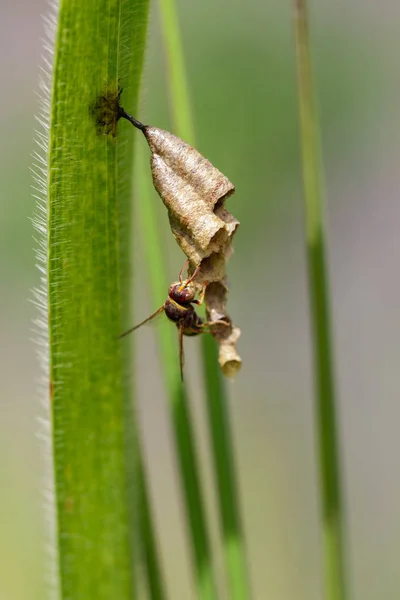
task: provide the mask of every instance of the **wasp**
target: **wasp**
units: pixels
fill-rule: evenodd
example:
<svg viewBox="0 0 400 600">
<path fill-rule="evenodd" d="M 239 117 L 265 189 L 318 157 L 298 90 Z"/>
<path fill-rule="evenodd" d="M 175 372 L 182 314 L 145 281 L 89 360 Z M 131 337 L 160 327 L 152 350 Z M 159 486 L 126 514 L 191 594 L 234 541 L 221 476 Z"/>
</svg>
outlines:
<svg viewBox="0 0 400 600">
<path fill-rule="evenodd" d="M 196 313 L 195 306 L 199 306 L 203 303 L 208 282 L 204 284 L 198 299 L 195 298 L 196 294 L 196 288 L 193 282 L 200 269 L 200 264 L 189 278 L 183 280 L 183 275 L 190 261 L 186 261 L 179 274 L 179 281 L 173 282 L 168 289 L 168 296 L 165 302 L 156 311 L 143 321 L 128 330 L 118 337 L 122 338 L 138 329 L 151 321 L 164 311 L 169 320 L 175 323 L 178 329 L 179 347 L 179 355 L 181 379 L 183 380 L 184 352 L 183 347 L 183 336 L 195 336 L 203 333 L 210 332 L 210 328 L 215 325 L 220 325 L 229 326 L 228 322 L 224 320 L 217 320 L 206 322 Z"/>
</svg>

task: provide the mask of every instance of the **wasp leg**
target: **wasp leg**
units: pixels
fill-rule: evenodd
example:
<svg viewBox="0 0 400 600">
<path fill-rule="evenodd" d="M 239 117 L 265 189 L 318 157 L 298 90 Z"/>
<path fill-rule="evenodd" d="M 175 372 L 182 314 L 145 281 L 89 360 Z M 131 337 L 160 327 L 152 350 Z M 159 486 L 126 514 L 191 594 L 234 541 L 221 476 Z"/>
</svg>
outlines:
<svg viewBox="0 0 400 600">
<path fill-rule="evenodd" d="M 208 285 L 209 282 L 205 282 L 203 286 L 202 290 L 199 296 L 199 299 L 194 299 L 192 302 L 193 304 L 200 305 L 204 302 L 205 295 L 206 289 Z"/>
<path fill-rule="evenodd" d="M 217 325 L 223 325 L 227 327 L 228 327 L 232 324 L 230 322 L 220 319 L 219 320 L 211 321 L 203 323 L 198 325 L 200 328 L 204 329 L 203 333 L 210 333 L 212 330 L 212 326 Z"/>
</svg>

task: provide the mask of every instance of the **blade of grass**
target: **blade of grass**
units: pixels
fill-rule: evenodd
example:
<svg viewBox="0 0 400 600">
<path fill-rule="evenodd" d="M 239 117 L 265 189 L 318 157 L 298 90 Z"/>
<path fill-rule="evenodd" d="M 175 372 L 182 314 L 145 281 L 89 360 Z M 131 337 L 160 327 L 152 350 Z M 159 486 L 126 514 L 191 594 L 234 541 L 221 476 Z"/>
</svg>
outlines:
<svg viewBox="0 0 400 600">
<path fill-rule="evenodd" d="M 215 476 L 215 481 L 218 491 L 220 517 L 222 528 L 225 565 L 229 586 L 229 597 L 233 600 L 244 600 L 250 597 L 250 588 L 247 569 L 243 532 L 241 525 L 233 449 L 227 402 L 224 399 L 224 383 L 219 369 L 214 366 L 218 364 L 218 353 L 216 345 L 212 337 L 203 335 L 203 350 L 204 378 L 206 386 L 206 390 L 208 417 L 213 453 Z"/>
<path fill-rule="evenodd" d="M 219 512 L 222 531 L 224 561 L 229 590 L 229 599 L 234 600 L 244 600 L 250 597 L 250 589 L 246 561 L 244 539 L 240 521 L 238 494 L 235 478 L 234 457 L 227 406 L 228 401 L 225 387 L 219 367 L 217 357 L 216 344 L 211 336 L 204 335 L 202 341 L 202 352 L 207 399 L 208 421 L 213 452 L 214 474 L 215 484 L 218 491 Z M 195 146 L 195 135 L 186 74 L 176 6 L 174 0 L 159 0 L 169 76 L 168 81 L 170 96 L 171 111 L 173 116 L 177 135 L 192 145 Z"/>
<path fill-rule="evenodd" d="M 117 337 L 127 319 L 129 288 L 129 231 L 126 226 L 129 219 L 132 151 L 132 136 L 123 133 L 116 138 L 99 134 L 88 107 L 108 89 L 116 92 L 120 82 L 131 106 L 135 106 L 139 90 L 147 21 L 147 0 L 61 0 L 57 22 L 48 21 L 57 28 L 51 93 L 48 89 L 41 121 L 46 130 L 39 134 L 39 144 L 46 154 L 38 177 L 42 200 L 38 206 L 35 224 L 41 236 L 38 258 L 46 281 L 40 294 L 48 328 L 50 391 L 57 522 L 56 540 L 58 557 L 59 597 L 77 600 L 116 598 L 130 600 L 134 598 L 132 498 L 138 487 L 133 473 L 134 428 L 127 377 L 129 355 L 122 351 Z"/>
<path fill-rule="evenodd" d="M 312 77 L 312 69 L 307 8 L 306 0 L 294 0 L 294 25 L 297 57 L 298 89 L 303 167 L 304 194 L 305 198 L 308 274 L 315 374 L 317 424 L 318 431 L 321 503 L 322 509 L 324 550 L 323 555 L 325 578 L 325 597 L 330 600 L 342 600 L 346 599 L 344 544 L 343 537 L 343 515 L 338 436 L 336 420 L 334 367 L 330 317 L 328 275 L 326 261 L 324 221 L 323 174 L 320 146 L 318 117 Z"/>
<path fill-rule="evenodd" d="M 205 511 L 192 423 L 186 390 L 181 381 L 178 356 L 177 330 L 172 326 L 160 328 L 158 333 L 161 357 L 174 430 L 176 449 L 187 521 L 191 540 L 191 547 L 198 597 L 204 600 L 211 600 L 217 597 Z M 161 245 L 153 197 L 154 191 L 150 183 L 148 162 L 144 156 L 145 150 L 139 149 L 137 162 L 140 190 L 138 208 L 144 239 L 144 247 L 148 269 L 151 294 L 157 301 L 153 308 L 157 308 L 164 302 L 169 283 L 166 278 L 165 254 Z"/>
<path fill-rule="evenodd" d="M 139 516 L 141 531 L 141 537 L 146 578 L 149 600 L 163 600 L 167 599 L 165 583 L 162 576 L 159 556 L 150 508 L 150 503 L 147 480 L 142 456 L 139 454 L 140 449 L 139 447 L 138 458 L 139 503 Z"/>
</svg>

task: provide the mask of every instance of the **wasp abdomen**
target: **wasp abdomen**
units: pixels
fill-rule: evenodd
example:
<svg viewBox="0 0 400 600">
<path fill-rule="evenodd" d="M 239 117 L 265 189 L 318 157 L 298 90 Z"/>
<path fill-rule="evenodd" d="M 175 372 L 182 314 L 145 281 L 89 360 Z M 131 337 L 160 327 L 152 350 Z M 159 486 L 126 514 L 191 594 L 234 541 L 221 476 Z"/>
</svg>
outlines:
<svg viewBox="0 0 400 600">
<path fill-rule="evenodd" d="M 193 311 L 185 315 L 183 322 L 183 331 L 184 335 L 189 336 L 193 336 L 202 333 L 202 326 L 203 322 L 202 318 L 198 316 L 193 308 Z"/>
</svg>

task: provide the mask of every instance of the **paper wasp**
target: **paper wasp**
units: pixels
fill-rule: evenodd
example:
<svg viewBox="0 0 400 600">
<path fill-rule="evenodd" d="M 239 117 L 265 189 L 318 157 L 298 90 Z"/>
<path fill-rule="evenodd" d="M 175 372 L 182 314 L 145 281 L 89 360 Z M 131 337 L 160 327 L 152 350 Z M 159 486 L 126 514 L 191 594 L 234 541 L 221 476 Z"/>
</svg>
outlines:
<svg viewBox="0 0 400 600">
<path fill-rule="evenodd" d="M 183 279 L 183 274 L 188 265 L 189 261 L 186 261 L 179 274 L 179 281 L 173 283 L 169 286 L 168 293 L 168 297 L 161 307 L 139 324 L 131 328 L 118 337 L 122 338 L 131 333 L 152 320 L 164 311 L 169 320 L 175 323 L 178 329 L 179 335 L 179 354 L 181 378 L 183 382 L 184 349 L 183 348 L 183 336 L 194 336 L 208 332 L 213 325 L 219 325 L 229 326 L 228 322 L 224 320 L 218 320 L 206 322 L 197 314 L 193 305 L 201 305 L 204 299 L 207 283 L 204 284 L 198 299 L 195 298 L 196 292 L 196 288 L 193 282 L 200 269 L 200 264 L 188 279 Z"/>
</svg>

